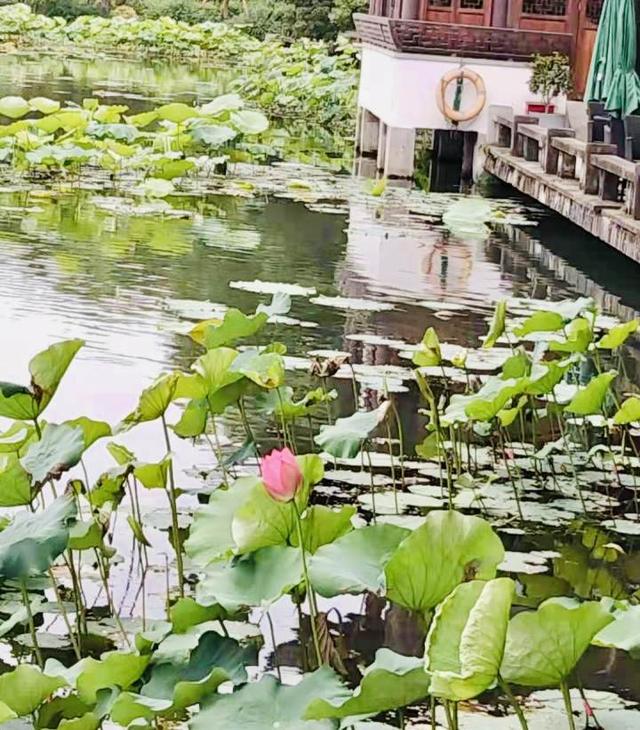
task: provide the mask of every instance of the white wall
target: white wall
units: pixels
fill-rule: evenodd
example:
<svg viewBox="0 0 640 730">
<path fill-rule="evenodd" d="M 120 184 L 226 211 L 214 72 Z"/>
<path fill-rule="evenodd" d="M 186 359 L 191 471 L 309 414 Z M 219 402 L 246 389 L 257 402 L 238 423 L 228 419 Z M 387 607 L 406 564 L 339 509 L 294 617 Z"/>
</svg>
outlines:
<svg viewBox="0 0 640 730">
<path fill-rule="evenodd" d="M 487 102 L 483 111 L 474 121 L 458 124 L 458 129 L 487 133 L 488 109 L 491 105 L 512 105 L 516 114 L 523 114 L 526 110 L 526 102 L 540 100 L 528 90 L 530 67 L 527 63 L 491 61 L 476 59 L 463 60 L 446 57 L 414 54 L 401 54 L 366 46 L 362 50 L 362 67 L 359 100 L 359 104 L 391 127 L 445 129 L 452 126 L 439 111 L 436 102 L 436 93 L 442 76 L 448 72 L 464 66 L 478 73 L 484 80 L 487 92 Z M 463 111 L 473 105 L 475 98 L 474 86 L 465 81 L 461 107 Z M 557 111 L 564 113 L 564 99 L 555 100 Z M 455 90 L 455 82 L 449 86 L 450 104 Z"/>
</svg>

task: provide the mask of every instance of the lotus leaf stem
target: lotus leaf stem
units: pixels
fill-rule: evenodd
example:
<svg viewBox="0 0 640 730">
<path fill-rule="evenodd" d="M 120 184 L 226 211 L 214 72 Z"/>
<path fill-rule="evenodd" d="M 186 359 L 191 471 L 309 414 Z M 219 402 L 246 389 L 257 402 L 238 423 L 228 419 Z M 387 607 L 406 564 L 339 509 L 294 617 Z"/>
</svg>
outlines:
<svg viewBox="0 0 640 730">
<path fill-rule="evenodd" d="M 25 580 L 23 579 L 20 583 L 22 597 L 27 615 L 29 629 L 34 652 L 38 665 L 42 670 L 44 666 L 43 659 L 37 638 L 33 613 L 32 614 L 29 596 L 27 589 Z"/>
<path fill-rule="evenodd" d="M 522 708 L 507 682 L 498 674 L 498 681 L 499 685 L 511 704 L 520 723 L 522 730 L 528 730 L 528 724 Z"/>
<path fill-rule="evenodd" d="M 573 711 L 572 703 L 568 684 L 565 679 L 565 681 L 561 682 L 560 687 L 562 694 L 563 698 L 569 726 L 569 730 L 576 730 L 575 721 Z"/>
<path fill-rule="evenodd" d="M 179 530 L 179 526 L 177 504 L 177 494 L 172 459 L 169 465 L 169 486 L 168 495 L 171 513 L 173 540 L 177 566 L 179 589 L 180 597 L 184 597 L 184 570 L 182 552 Z M 168 457 L 171 455 L 171 446 L 168 428 L 164 414 L 161 419 Z"/>
</svg>

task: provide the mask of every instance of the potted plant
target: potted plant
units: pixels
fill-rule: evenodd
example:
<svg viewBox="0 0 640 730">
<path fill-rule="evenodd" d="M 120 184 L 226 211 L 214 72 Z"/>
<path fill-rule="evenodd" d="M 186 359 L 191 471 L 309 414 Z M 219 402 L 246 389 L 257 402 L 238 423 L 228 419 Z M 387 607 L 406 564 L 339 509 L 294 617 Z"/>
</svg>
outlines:
<svg viewBox="0 0 640 730">
<path fill-rule="evenodd" d="M 537 54 L 533 60 L 532 76 L 529 82 L 529 88 L 531 92 L 542 95 L 543 103 L 530 101 L 527 105 L 527 113 L 551 113 L 555 112 L 555 106 L 551 103 L 553 99 L 561 94 L 568 94 L 572 87 L 570 63 L 567 56 L 558 52 L 548 55 Z"/>
</svg>

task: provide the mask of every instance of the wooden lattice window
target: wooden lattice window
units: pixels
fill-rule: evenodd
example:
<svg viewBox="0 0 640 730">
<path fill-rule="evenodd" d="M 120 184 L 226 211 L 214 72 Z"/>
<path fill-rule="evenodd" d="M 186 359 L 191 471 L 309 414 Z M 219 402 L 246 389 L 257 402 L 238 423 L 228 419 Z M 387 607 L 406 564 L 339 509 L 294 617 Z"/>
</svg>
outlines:
<svg viewBox="0 0 640 730">
<path fill-rule="evenodd" d="M 591 21 L 594 25 L 598 25 L 604 4 L 604 0 L 587 0 L 586 11 L 586 15 L 589 21 Z"/>
<path fill-rule="evenodd" d="M 565 16 L 567 11 L 567 0 L 523 0 L 522 11 L 525 14 L 543 16 L 553 16 L 558 17 Z"/>
<path fill-rule="evenodd" d="M 484 0 L 460 0 L 460 5 L 461 9 L 480 10 L 484 9 Z"/>
<path fill-rule="evenodd" d="M 452 8 L 452 0 L 429 0 L 428 5 L 433 8 Z"/>
</svg>

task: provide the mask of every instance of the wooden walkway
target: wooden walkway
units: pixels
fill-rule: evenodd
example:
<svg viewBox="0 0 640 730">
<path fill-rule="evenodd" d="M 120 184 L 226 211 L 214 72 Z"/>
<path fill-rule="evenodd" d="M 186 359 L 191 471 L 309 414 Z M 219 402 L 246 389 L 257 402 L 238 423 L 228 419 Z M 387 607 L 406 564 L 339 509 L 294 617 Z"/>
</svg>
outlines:
<svg viewBox="0 0 640 730">
<path fill-rule="evenodd" d="M 580 142 L 561 132 L 567 130 L 545 130 L 530 124 L 527 118 L 504 119 L 498 116 L 495 121 L 497 128 L 497 143 L 485 147 L 485 170 L 503 181 L 558 213 L 633 260 L 640 264 L 640 166 L 626 161 L 611 153 L 610 145 Z"/>
</svg>

